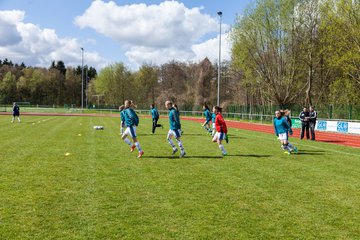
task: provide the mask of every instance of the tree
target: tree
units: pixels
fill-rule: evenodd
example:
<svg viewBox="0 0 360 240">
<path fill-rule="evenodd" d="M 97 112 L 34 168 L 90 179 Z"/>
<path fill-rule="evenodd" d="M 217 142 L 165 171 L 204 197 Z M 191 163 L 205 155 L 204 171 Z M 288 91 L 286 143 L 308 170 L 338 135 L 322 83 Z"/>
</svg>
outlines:
<svg viewBox="0 0 360 240">
<path fill-rule="evenodd" d="M 115 105 L 119 106 L 119 105 L 123 104 L 126 99 L 132 99 L 137 93 L 132 92 L 133 80 L 132 76 L 129 70 L 127 70 L 125 66 L 121 63 L 117 63 L 101 70 L 96 79 L 95 85 L 96 91 L 98 95 L 103 95 L 104 97 L 105 104 L 109 105 Z"/>
<path fill-rule="evenodd" d="M 194 86 L 196 90 L 195 95 L 195 104 L 199 105 L 200 106 L 204 104 L 204 103 L 208 103 L 211 102 L 212 98 L 212 91 L 211 81 L 213 80 L 214 76 L 214 69 L 211 63 L 208 58 L 204 58 L 196 68 L 196 85 Z"/>
<path fill-rule="evenodd" d="M 341 0 L 337 1 L 333 0 L 328 0 L 322 9 L 322 21 L 320 29 L 323 33 L 322 44 L 322 53 L 325 56 L 324 61 L 330 68 L 334 69 L 335 77 L 336 78 L 331 86 L 331 96 L 337 96 L 333 101 L 339 99 L 349 99 L 353 103 L 360 103 L 359 98 L 354 98 L 353 94 L 360 88 L 360 5 L 358 0 Z M 337 87 L 341 86 L 346 88 L 344 89 L 353 89 L 353 91 L 338 91 Z"/>
</svg>

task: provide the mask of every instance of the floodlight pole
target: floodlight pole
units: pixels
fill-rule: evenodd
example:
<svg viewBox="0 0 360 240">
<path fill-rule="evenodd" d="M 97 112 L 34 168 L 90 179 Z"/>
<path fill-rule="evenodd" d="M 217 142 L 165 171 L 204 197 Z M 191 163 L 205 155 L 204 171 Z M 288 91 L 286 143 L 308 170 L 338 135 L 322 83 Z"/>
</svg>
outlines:
<svg viewBox="0 0 360 240">
<path fill-rule="evenodd" d="M 221 11 L 217 12 L 217 13 L 219 17 L 219 29 L 220 27 L 219 36 L 219 49 L 218 66 L 218 78 L 217 95 L 217 106 L 220 106 L 220 80 L 221 64 L 221 31 L 222 17 L 222 13 Z"/>
<path fill-rule="evenodd" d="M 83 110 L 84 103 L 83 102 L 84 96 L 83 98 L 84 92 L 84 49 L 85 48 L 81 47 L 82 53 L 82 72 L 81 76 L 82 82 L 81 87 L 82 85 L 81 98 L 81 109 Z"/>
</svg>

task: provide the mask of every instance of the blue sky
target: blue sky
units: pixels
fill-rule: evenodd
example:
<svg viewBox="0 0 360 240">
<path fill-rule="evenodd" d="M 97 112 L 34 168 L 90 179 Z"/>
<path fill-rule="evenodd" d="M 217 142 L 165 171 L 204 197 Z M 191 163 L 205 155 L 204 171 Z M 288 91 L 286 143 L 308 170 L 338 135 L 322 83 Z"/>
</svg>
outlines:
<svg viewBox="0 0 360 240">
<path fill-rule="evenodd" d="M 224 40 L 222 59 L 230 59 L 230 43 L 226 38 L 226 34 L 234 23 L 237 14 L 241 15 L 246 6 L 253 4 L 252 0 L 225 0 L 221 1 L 201 0 L 171 1 L 117 0 L 113 1 L 99 0 L 95 1 L 87 0 L 64 0 L 60 1 L 48 0 L 0 0 L 0 45 L 0 59 L 7 58 L 15 62 L 24 62 L 28 65 L 35 66 L 49 66 L 52 61 L 63 60 L 67 66 L 81 65 L 81 47 L 85 48 L 85 63 L 98 69 L 116 62 L 124 62 L 130 69 L 136 69 L 143 63 L 161 64 L 170 60 L 189 61 L 199 61 L 205 57 L 209 57 L 213 61 L 217 61 L 218 25 L 217 11 L 221 10 L 223 14 L 223 36 Z"/>
</svg>

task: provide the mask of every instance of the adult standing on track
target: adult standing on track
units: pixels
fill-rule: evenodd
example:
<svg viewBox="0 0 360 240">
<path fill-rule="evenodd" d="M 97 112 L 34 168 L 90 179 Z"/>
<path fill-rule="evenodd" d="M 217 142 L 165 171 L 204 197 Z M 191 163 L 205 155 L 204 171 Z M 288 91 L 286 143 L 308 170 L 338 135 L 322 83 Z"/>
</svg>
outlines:
<svg viewBox="0 0 360 240">
<path fill-rule="evenodd" d="M 309 125 L 311 136 L 311 140 L 315 141 L 315 130 L 317 115 L 317 113 L 312 106 L 311 108 L 310 106 L 309 111 L 310 111 L 309 116 Z"/>
<path fill-rule="evenodd" d="M 308 139 L 310 138 L 309 133 L 309 116 L 310 116 L 309 112 L 306 107 L 304 107 L 302 112 L 300 113 L 299 118 L 301 121 L 301 130 L 300 139 L 303 139 L 304 137 L 304 133 L 306 130 L 306 138 Z"/>
<path fill-rule="evenodd" d="M 21 122 L 20 119 L 19 114 L 20 116 L 20 109 L 18 105 L 17 105 L 15 101 L 13 104 L 13 113 L 12 122 L 13 124 L 16 116 L 17 118 L 19 123 Z"/>
</svg>

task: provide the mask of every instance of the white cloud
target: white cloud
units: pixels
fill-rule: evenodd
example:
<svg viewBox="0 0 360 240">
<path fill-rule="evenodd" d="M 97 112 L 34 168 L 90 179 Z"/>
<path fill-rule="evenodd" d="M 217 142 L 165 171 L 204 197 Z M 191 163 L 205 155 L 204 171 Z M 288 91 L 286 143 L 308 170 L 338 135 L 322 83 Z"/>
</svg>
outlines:
<svg viewBox="0 0 360 240">
<path fill-rule="evenodd" d="M 193 45 L 192 48 L 193 51 L 196 55 L 195 59 L 202 59 L 206 57 L 207 57 L 212 61 L 217 61 L 219 58 L 219 34 L 216 38 L 210 39 L 202 43 Z M 231 58 L 231 42 L 229 38 L 229 35 L 230 34 L 226 33 L 221 35 L 221 60 L 230 60 Z"/>
<path fill-rule="evenodd" d="M 217 56 L 218 48 L 214 39 L 201 43 L 201 40 L 205 35 L 218 32 L 218 20 L 206 14 L 201 13 L 202 8 L 188 8 L 182 3 L 175 1 L 165 1 L 157 5 L 135 4 L 121 6 L 112 1 L 108 2 L 98 0 L 93 2 L 83 15 L 76 17 L 74 23 L 82 28 L 91 28 L 99 33 L 111 38 L 126 50 L 125 54 L 133 65 L 137 66 L 145 62 L 149 62 L 160 64 L 170 60 L 191 61 L 197 61 L 206 57 Z M 224 29 L 229 28 L 225 24 Z"/>
<path fill-rule="evenodd" d="M 21 37 L 16 27 L 16 24 L 21 21 L 24 17 L 25 12 L 19 11 L 0 11 L 0 46 L 7 46 L 15 44 L 21 41 Z"/>
<path fill-rule="evenodd" d="M 18 63 L 23 62 L 27 65 L 49 67 L 52 61 L 64 61 L 66 66 L 76 66 L 81 64 L 81 45 L 76 38 L 59 38 L 54 29 L 41 28 L 38 26 L 31 23 L 24 23 L 24 19 L 25 13 L 21 11 L 0 11 L 0 32 L 1 36 L 0 41 L 0 55 Z M 97 67 L 101 67 L 101 64 L 105 61 L 97 53 L 91 52 L 85 52 L 86 64 Z"/>
</svg>

